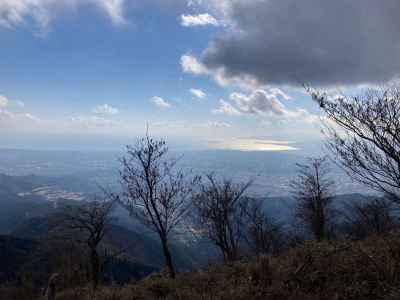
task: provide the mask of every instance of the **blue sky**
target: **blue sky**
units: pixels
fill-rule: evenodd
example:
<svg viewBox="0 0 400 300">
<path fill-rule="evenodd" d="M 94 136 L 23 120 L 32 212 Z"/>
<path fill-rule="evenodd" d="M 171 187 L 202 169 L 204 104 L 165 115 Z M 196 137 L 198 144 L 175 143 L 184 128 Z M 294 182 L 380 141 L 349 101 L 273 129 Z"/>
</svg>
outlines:
<svg viewBox="0 0 400 300">
<path fill-rule="evenodd" d="M 268 42 L 252 45 L 252 37 L 259 42 L 259 32 L 273 27 L 254 14 L 255 7 L 242 0 L 224 1 L 208 0 L 177 1 L 79 0 L 1 0 L 0 8 L 0 137 L 3 141 L 0 147 L 102 148 L 117 147 L 144 133 L 147 123 L 154 135 L 162 136 L 183 148 L 220 148 L 248 150 L 294 150 L 306 142 L 320 140 L 320 117 L 318 109 L 301 87 L 301 82 L 325 86 L 333 91 L 352 89 L 357 85 L 368 84 L 376 79 L 363 78 L 353 70 L 347 70 L 349 77 L 343 76 L 343 82 L 332 76 L 314 78 L 311 71 L 304 71 L 304 82 L 293 80 L 299 70 L 300 76 L 306 67 L 299 65 L 293 70 L 283 64 L 273 73 L 275 61 L 300 61 L 296 56 L 302 49 L 275 51 L 268 54 L 269 49 L 279 45 L 291 27 L 280 32 L 278 26 L 276 41 L 269 32 L 265 37 Z M 329 49 L 312 48 L 304 53 L 316 52 L 318 57 L 302 56 L 310 66 L 321 64 L 320 58 L 326 53 L 326 62 L 331 60 Z M 259 48 L 265 49 L 266 57 L 255 61 Z M 267 0 L 256 0 L 251 4 L 266 5 Z M 301 19 L 307 29 L 307 21 Z M 261 68 L 265 59 L 269 61 Z"/>
</svg>

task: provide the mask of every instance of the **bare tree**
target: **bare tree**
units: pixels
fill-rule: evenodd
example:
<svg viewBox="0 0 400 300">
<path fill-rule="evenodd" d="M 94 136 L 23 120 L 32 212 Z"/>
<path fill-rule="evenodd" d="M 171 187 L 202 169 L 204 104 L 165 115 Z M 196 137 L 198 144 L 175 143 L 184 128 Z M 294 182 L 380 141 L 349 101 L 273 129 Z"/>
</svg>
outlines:
<svg viewBox="0 0 400 300">
<path fill-rule="evenodd" d="M 52 274 L 48 282 L 48 284 L 44 292 L 44 296 L 46 300 L 56 300 L 56 285 L 59 274 L 55 273 L 56 274 Z"/>
<path fill-rule="evenodd" d="M 336 157 L 339 163 L 348 173 L 351 177 L 368 186 L 391 196 L 392 201 L 400 204 L 400 90 L 394 86 L 382 88 L 378 90 L 369 90 L 362 95 L 353 97 L 341 96 L 334 98 L 325 93 L 308 89 L 313 98 L 320 106 L 327 116 L 326 128 L 325 132 L 328 137 L 327 147 Z"/>
<path fill-rule="evenodd" d="M 220 250 L 226 263 L 238 259 L 240 254 L 240 243 L 244 241 L 244 236 L 246 233 L 246 211 L 250 199 L 244 195 L 251 183 L 241 184 L 236 184 L 231 180 L 225 179 L 220 181 L 216 179 L 214 175 L 211 174 L 206 177 L 206 182 L 203 181 L 200 186 L 200 191 L 195 195 L 194 200 L 196 219 L 201 232 L 207 236 Z"/>
<path fill-rule="evenodd" d="M 282 227 L 280 224 L 267 215 L 263 206 L 263 201 L 252 199 L 248 205 L 246 210 L 247 220 L 247 234 L 246 238 L 251 250 L 257 255 L 266 254 L 273 254 L 279 252 L 284 246 Z"/>
<path fill-rule="evenodd" d="M 112 220 L 111 213 L 114 207 L 115 202 L 106 200 L 99 201 L 95 200 L 81 205 L 65 207 L 60 215 L 57 216 L 59 223 L 64 231 L 62 234 L 68 235 L 70 239 L 75 240 L 79 242 L 83 242 L 86 246 L 88 250 L 88 259 L 90 267 L 90 277 L 93 290 L 96 290 L 100 280 L 100 276 L 103 264 L 101 260 L 101 256 L 99 252 L 99 247 L 109 227 Z"/>
<path fill-rule="evenodd" d="M 291 183 L 292 193 L 297 201 L 296 212 L 296 216 L 307 228 L 314 236 L 317 240 L 321 240 L 327 238 L 333 218 L 334 211 L 332 207 L 332 189 L 334 182 L 328 178 L 328 173 L 329 171 L 326 158 L 308 158 L 308 164 L 297 164 L 298 170 L 298 176 Z"/>
<path fill-rule="evenodd" d="M 381 235 L 390 232 L 396 228 L 398 223 L 394 214 L 393 205 L 394 203 L 384 198 L 374 198 L 364 202 L 356 201 L 345 205 L 346 210 L 344 211 L 346 231 L 353 237 L 358 239 L 367 237 L 368 235 L 375 234 Z"/>
<path fill-rule="evenodd" d="M 173 158 L 169 155 L 167 146 L 164 140 L 155 140 L 146 133 L 146 137 L 140 139 L 135 146 L 127 146 L 127 155 L 121 159 L 122 169 L 120 173 L 123 190 L 122 204 L 128 209 L 131 215 L 145 226 L 157 234 L 161 242 L 167 270 L 171 278 L 175 278 L 175 270 L 172 259 L 169 242 L 171 233 L 176 230 L 187 213 L 191 205 L 190 198 L 191 192 L 198 178 L 188 179 L 186 173 L 177 168 L 178 159 Z"/>
</svg>

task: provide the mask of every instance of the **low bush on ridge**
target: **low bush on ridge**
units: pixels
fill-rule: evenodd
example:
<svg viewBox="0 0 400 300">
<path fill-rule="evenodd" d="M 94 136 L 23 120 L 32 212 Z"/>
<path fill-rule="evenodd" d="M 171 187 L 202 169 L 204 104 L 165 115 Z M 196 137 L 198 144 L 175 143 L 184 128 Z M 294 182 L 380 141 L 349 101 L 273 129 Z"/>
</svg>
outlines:
<svg viewBox="0 0 400 300">
<path fill-rule="evenodd" d="M 263 256 L 247 262 L 239 262 L 223 265 L 214 265 L 205 270 L 180 275 L 174 280 L 159 274 L 155 274 L 135 283 L 122 286 L 101 286 L 97 291 L 95 300 L 119 300 L 182 299 L 198 300 L 211 299 L 244 299 L 300 299 L 305 300 L 324 299 L 400 299 L 400 234 L 371 237 L 363 241 L 354 242 L 346 240 L 329 242 L 307 242 L 275 257 Z M 77 288 L 59 292 L 57 300 L 79 300 L 88 299 L 89 288 Z M 30 298 L 18 299 L 23 300 Z"/>
</svg>

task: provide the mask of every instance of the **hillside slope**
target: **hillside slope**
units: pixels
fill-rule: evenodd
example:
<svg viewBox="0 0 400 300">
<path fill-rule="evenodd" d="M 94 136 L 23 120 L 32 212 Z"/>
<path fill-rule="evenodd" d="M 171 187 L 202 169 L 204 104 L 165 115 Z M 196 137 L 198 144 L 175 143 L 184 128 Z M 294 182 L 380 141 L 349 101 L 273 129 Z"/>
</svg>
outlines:
<svg viewBox="0 0 400 300">
<path fill-rule="evenodd" d="M 389 236 L 379 237 L 372 237 L 365 241 L 357 242 L 344 241 L 330 242 L 309 242 L 292 249 L 276 257 L 261 257 L 248 262 L 240 262 L 228 265 L 213 266 L 204 271 L 182 274 L 174 281 L 161 276 L 151 276 L 135 284 L 128 285 L 123 288 L 103 287 L 98 294 L 98 300 L 129 300 L 133 299 L 142 300 L 160 299 L 171 300 L 201 300 L 205 299 L 226 300 L 336 300 L 340 299 L 369 300 L 383 299 L 388 300 L 400 299 L 400 237 L 397 233 Z M 56 299 L 63 300 L 71 299 L 72 291 L 65 291 Z M 81 300 L 86 299 L 87 292 L 78 289 L 73 291 L 80 296 L 74 299 Z"/>
</svg>

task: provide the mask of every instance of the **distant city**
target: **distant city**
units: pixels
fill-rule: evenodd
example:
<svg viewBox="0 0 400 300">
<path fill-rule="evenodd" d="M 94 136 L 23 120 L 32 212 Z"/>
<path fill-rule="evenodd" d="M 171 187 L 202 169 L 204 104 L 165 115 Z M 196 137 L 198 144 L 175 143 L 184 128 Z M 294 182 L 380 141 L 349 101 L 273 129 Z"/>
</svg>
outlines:
<svg viewBox="0 0 400 300">
<path fill-rule="evenodd" d="M 120 165 L 118 159 L 124 154 L 120 152 L 83 152 L 49 151 L 11 150 L 3 149 L 0 152 L 0 173 L 15 176 L 35 175 L 54 178 L 67 177 L 67 180 L 55 181 L 55 186 L 43 186 L 33 191 L 24 191 L 28 193 L 41 194 L 51 201 L 57 198 L 83 200 L 85 194 L 95 193 L 101 187 L 118 189 L 118 172 Z M 177 157 L 181 157 L 181 166 L 197 174 L 203 175 L 212 172 L 224 177 L 231 178 L 239 182 L 254 181 L 249 192 L 253 195 L 259 197 L 277 197 L 290 195 L 289 188 L 289 183 L 295 174 L 296 163 L 304 161 L 305 157 L 295 152 L 252 152 L 230 151 L 213 151 L 194 151 L 183 153 L 174 153 Z M 332 177 L 336 181 L 337 194 L 366 193 L 366 189 L 350 179 L 345 173 L 332 163 Z"/>
</svg>

